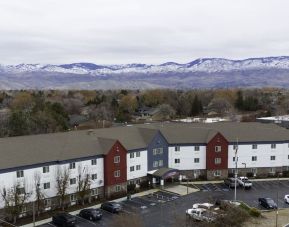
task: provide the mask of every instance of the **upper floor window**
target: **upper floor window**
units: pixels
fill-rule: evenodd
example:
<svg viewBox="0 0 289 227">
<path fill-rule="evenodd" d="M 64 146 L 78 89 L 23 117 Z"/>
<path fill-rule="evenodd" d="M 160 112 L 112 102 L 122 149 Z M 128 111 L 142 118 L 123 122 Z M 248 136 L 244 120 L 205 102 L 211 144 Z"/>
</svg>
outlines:
<svg viewBox="0 0 289 227">
<path fill-rule="evenodd" d="M 70 181 L 70 185 L 76 184 L 76 178 L 71 178 Z"/>
<path fill-rule="evenodd" d="M 179 164 L 180 163 L 180 159 L 175 159 L 175 164 Z"/>
<path fill-rule="evenodd" d="M 163 148 L 154 148 L 153 151 L 153 155 L 163 154 Z"/>
<path fill-rule="evenodd" d="M 97 178 L 97 174 L 91 174 L 91 178 L 92 180 L 96 180 Z"/>
<path fill-rule="evenodd" d="M 76 166 L 75 162 L 69 164 L 69 169 L 75 169 L 76 167 Z"/>
<path fill-rule="evenodd" d="M 136 157 L 140 157 L 140 151 L 137 151 L 136 153 Z"/>
<path fill-rule="evenodd" d="M 49 173 L 49 166 L 44 166 L 43 169 L 43 173 Z"/>
<path fill-rule="evenodd" d="M 116 170 L 118 171 L 114 171 L 114 177 L 120 177 L 120 170 Z"/>
<path fill-rule="evenodd" d="M 195 146 L 194 149 L 194 151 L 199 151 L 200 149 L 200 147 L 199 146 Z"/>
<path fill-rule="evenodd" d="M 221 164 L 221 158 L 215 158 L 215 164 Z"/>
<path fill-rule="evenodd" d="M 24 177 L 24 171 L 22 170 L 20 170 L 16 172 L 17 178 L 21 178 Z"/>
<path fill-rule="evenodd" d="M 136 170 L 140 170 L 141 169 L 141 165 L 136 165 Z"/>
<path fill-rule="evenodd" d="M 130 172 L 133 172 L 134 170 L 134 166 L 131 166 L 130 168 Z"/>
<path fill-rule="evenodd" d="M 272 161 L 274 161 L 276 158 L 276 156 L 271 156 L 270 159 Z"/>
<path fill-rule="evenodd" d="M 198 158 L 194 158 L 194 163 L 199 163 L 200 161 L 200 159 Z"/>
<path fill-rule="evenodd" d="M 257 144 L 252 144 L 252 149 L 257 149 Z"/>
<path fill-rule="evenodd" d="M 163 160 L 159 160 L 159 167 L 162 167 L 163 165 Z"/>
<path fill-rule="evenodd" d="M 257 161 L 257 156 L 252 156 L 252 161 Z"/>
<path fill-rule="evenodd" d="M 134 158 L 134 152 L 133 152 L 131 153 L 130 154 L 130 158 Z"/>
<path fill-rule="evenodd" d="M 91 165 L 97 165 L 97 159 L 92 159 L 91 161 Z"/>
<path fill-rule="evenodd" d="M 180 151 L 180 146 L 175 146 L 175 151 L 178 152 Z"/>
<path fill-rule="evenodd" d="M 120 156 L 115 156 L 114 159 L 114 163 L 120 163 Z"/>
<path fill-rule="evenodd" d="M 154 161 L 153 164 L 154 169 L 156 167 L 158 167 L 158 161 Z"/>
<path fill-rule="evenodd" d="M 276 144 L 271 144 L 271 149 L 276 149 Z"/>
<path fill-rule="evenodd" d="M 44 189 L 50 189 L 50 182 L 46 182 L 48 183 L 44 183 L 43 186 Z"/>
<path fill-rule="evenodd" d="M 234 158 L 236 157 L 233 157 L 233 161 L 234 163 L 236 159 Z"/>
<path fill-rule="evenodd" d="M 215 152 L 221 152 L 221 146 L 215 146 Z"/>
</svg>

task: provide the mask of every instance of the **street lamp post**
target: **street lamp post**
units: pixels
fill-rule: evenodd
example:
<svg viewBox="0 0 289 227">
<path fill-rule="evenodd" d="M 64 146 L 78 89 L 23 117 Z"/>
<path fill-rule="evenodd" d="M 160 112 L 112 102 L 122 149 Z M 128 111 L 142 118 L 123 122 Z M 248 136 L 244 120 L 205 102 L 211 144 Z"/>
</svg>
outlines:
<svg viewBox="0 0 289 227">
<path fill-rule="evenodd" d="M 238 159 L 237 155 L 238 149 L 238 137 L 237 139 L 237 143 L 235 151 L 235 182 L 234 187 L 235 185 L 234 190 L 235 188 L 234 193 L 234 199 L 235 203 L 237 199 L 237 189 L 236 191 L 237 185 L 237 170 L 238 172 L 237 165 Z"/>
<path fill-rule="evenodd" d="M 278 214 L 279 200 L 278 201 L 279 193 L 279 181 L 280 183 L 279 176 L 283 173 L 277 173 L 278 184 L 277 187 L 277 193 L 276 191 L 277 195 L 277 199 L 276 197 L 277 201 L 276 216 L 276 227 L 278 226 Z"/>
</svg>

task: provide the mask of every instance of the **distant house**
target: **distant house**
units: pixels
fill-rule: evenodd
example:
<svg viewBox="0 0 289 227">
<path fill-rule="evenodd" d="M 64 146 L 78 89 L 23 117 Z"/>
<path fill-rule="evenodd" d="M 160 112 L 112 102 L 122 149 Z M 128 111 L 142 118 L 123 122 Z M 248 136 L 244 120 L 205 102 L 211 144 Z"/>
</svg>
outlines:
<svg viewBox="0 0 289 227">
<path fill-rule="evenodd" d="M 148 119 L 152 120 L 152 118 L 158 114 L 160 110 L 159 109 L 159 108 L 146 107 L 142 107 L 138 109 L 134 114 L 135 119 L 138 120 L 148 120 Z"/>
</svg>

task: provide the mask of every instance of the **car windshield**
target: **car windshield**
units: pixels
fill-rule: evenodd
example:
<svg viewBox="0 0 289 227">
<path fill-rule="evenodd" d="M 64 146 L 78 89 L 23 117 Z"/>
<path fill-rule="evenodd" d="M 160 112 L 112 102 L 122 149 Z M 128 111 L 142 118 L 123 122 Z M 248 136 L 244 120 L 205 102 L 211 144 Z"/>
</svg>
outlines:
<svg viewBox="0 0 289 227">
<path fill-rule="evenodd" d="M 271 199 L 266 199 L 267 203 L 270 204 L 274 204 L 274 201 Z"/>
</svg>

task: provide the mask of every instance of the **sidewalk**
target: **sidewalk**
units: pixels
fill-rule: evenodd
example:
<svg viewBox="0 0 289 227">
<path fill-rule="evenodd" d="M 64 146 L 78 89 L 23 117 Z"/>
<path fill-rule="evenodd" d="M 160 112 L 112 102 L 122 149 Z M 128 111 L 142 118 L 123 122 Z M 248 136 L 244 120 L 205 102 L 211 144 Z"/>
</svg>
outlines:
<svg viewBox="0 0 289 227">
<path fill-rule="evenodd" d="M 131 195 L 132 198 L 144 196 L 155 192 L 159 191 L 159 189 L 152 189 L 145 191 Z M 52 218 L 47 218 L 49 219 L 44 219 L 35 223 L 35 226 L 37 226 L 48 223 L 52 221 Z M 127 200 L 127 197 L 123 197 L 118 199 L 112 200 L 116 202 L 121 202 Z M 81 210 L 77 210 L 75 211 L 69 212 L 70 214 L 75 215 L 79 213 L 80 211 Z M 20 227 L 33 227 L 33 223 L 28 223 L 30 224 L 23 225 Z M 101 204 L 99 204 L 86 208 L 100 208 Z"/>
</svg>

